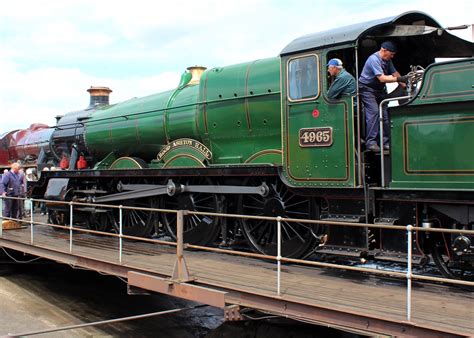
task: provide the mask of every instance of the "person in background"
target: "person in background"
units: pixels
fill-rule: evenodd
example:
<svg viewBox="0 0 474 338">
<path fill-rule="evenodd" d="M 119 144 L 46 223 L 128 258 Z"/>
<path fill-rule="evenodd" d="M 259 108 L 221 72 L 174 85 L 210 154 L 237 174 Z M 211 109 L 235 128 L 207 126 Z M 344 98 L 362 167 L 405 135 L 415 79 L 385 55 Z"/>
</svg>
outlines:
<svg viewBox="0 0 474 338">
<path fill-rule="evenodd" d="M 25 198 L 26 196 L 26 177 L 24 171 L 24 169 L 20 167 L 19 171 L 18 172 L 19 178 L 21 182 L 20 189 L 20 193 L 18 197 Z M 21 219 L 26 216 L 25 215 L 25 205 L 26 201 L 24 200 L 18 200 L 19 204 L 18 205 L 18 215 L 14 217 Z"/>
<path fill-rule="evenodd" d="M 3 177 L 8 173 L 8 169 L 4 169 L 3 174 L 1 176 L 0 183 L 1 181 L 2 179 L 3 181 Z"/>
<path fill-rule="evenodd" d="M 334 79 L 328 90 L 327 95 L 329 99 L 339 99 L 343 95 L 347 95 L 356 96 L 356 82 L 354 77 L 348 72 L 343 68 L 343 64 L 341 60 L 336 58 L 332 58 L 327 64 L 329 73 Z"/>
<path fill-rule="evenodd" d="M 26 181 L 28 182 L 35 181 L 38 179 L 36 175 L 36 169 L 34 168 L 28 168 L 25 172 Z"/>
<path fill-rule="evenodd" d="M 2 181 L 0 185 L 0 192 L 3 197 L 16 197 L 20 196 L 21 192 L 22 179 L 19 173 L 20 165 L 17 163 L 13 163 L 9 172 L 3 176 Z M 19 208 L 19 200 L 15 199 L 4 199 L 4 206 L 3 215 L 4 217 L 15 218 L 18 216 Z"/>
<path fill-rule="evenodd" d="M 4 169 L 4 170 L 0 177 L 0 185 L 2 184 L 3 178 L 8 172 L 8 169 Z M 5 203 L 3 203 L 3 208 L 1 212 L 2 212 L 2 216 L 3 215 L 5 208 Z"/>
<path fill-rule="evenodd" d="M 45 202 L 40 202 L 40 214 L 43 215 L 47 215 L 48 213 Z M 41 170 L 44 171 L 48 171 L 51 170 L 47 167 L 45 167 Z"/>
<path fill-rule="evenodd" d="M 366 149 L 370 151 L 380 151 L 377 139 L 379 132 L 379 103 L 386 98 L 386 83 L 394 83 L 398 82 L 401 86 L 405 87 L 408 80 L 408 75 L 400 76 L 400 74 L 395 68 L 392 61 L 397 51 L 397 47 L 393 41 L 386 41 L 381 44 L 380 50 L 372 54 L 367 60 L 359 78 L 359 95 L 365 111 L 366 123 Z M 387 105 L 383 106 L 383 126 L 384 130 L 383 147 L 386 151 L 390 149 L 389 142 L 389 121 Z"/>
</svg>

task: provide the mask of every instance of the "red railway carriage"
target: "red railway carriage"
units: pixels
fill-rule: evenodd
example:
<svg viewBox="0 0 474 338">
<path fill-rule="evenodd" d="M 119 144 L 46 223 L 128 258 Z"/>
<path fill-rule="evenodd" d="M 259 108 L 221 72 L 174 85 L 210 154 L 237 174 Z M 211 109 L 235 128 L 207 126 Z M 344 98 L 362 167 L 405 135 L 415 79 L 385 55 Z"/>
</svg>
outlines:
<svg viewBox="0 0 474 338">
<path fill-rule="evenodd" d="M 43 156 L 49 152 L 49 143 L 53 130 L 48 125 L 36 123 L 38 124 L 32 124 L 29 128 L 10 132 L 2 135 L 0 141 L 0 167 L 8 167 L 12 162 L 19 161 L 25 166 L 35 165 L 39 157 Z"/>
<path fill-rule="evenodd" d="M 15 130 L 13 131 L 9 131 L 4 133 L 0 135 L 0 167 L 5 168 L 3 167 L 8 167 L 10 164 L 11 157 L 9 151 L 9 147 L 12 141 L 12 135 L 13 135 L 19 130 Z"/>
</svg>

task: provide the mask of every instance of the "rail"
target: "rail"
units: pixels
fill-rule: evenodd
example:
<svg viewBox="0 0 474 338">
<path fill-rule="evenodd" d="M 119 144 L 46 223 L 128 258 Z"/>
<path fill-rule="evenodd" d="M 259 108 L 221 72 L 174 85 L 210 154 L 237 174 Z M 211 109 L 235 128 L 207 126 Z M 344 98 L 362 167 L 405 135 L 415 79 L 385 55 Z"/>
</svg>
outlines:
<svg viewBox="0 0 474 338">
<path fill-rule="evenodd" d="M 386 188 L 385 179 L 385 170 L 384 147 L 384 118 L 383 113 L 385 109 L 385 105 L 389 103 L 389 102 L 401 100 L 411 99 L 413 97 L 409 96 L 404 96 L 389 98 L 382 100 L 379 104 L 379 137 L 380 146 L 379 144 L 380 150 L 381 172 L 381 187 Z"/>
<path fill-rule="evenodd" d="M 195 306 L 179 308 L 174 309 L 155 312 L 139 315 L 118 318 L 87 323 L 66 326 L 62 327 L 58 327 L 51 329 L 33 331 L 18 333 L 8 333 L 5 337 L 26 337 L 35 335 L 39 335 L 62 331 L 70 330 L 74 330 L 88 327 L 92 327 L 109 324 L 113 324 L 128 321 L 160 316 L 194 309 L 205 306 L 207 305 L 195 305 Z"/>
<path fill-rule="evenodd" d="M 3 199 L 26 201 L 31 209 L 29 220 L 12 217 L 0 216 L 0 221 L 9 220 L 30 225 L 30 244 L 34 247 L 34 225 L 41 225 L 69 230 L 69 253 L 73 254 L 73 232 L 79 232 L 93 234 L 119 238 L 118 257 L 119 264 L 122 265 L 123 245 L 123 240 L 127 239 L 176 247 L 176 254 L 177 258 L 174 270 L 172 274 L 172 280 L 176 282 L 189 281 L 189 272 L 186 265 L 184 252 L 186 248 L 270 260 L 275 260 L 277 264 L 276 287 L 276 295 L 281 297 L 281 262 L 368 273 L 406 279 L 406 318 L 409 323 L 412 317 L 412 280 L 416 279 L 426 281 L 468 286 L 474 286 L 474 282 L 430 276 L 417 275 L 413 273 L 412 264 L 412 253 L 413 231 L 426 232 L 436 232 L 474 235 L 474 230 L 464 230 L 437 228 L 427 228 L 414 226 L 409 224 L 405 226 L 331 221 L 300 219 L 264 216 L 257 216 L 234 214 L 153 208 L 139 207 L 78 202 L 54 201 L 39 199 L 12 197 L 1 197 L 0 202 L 0 209 L 3 210 Z M 282 247 L 281 222 L 315 224 L 330 226 L 346 226 L 407 231 L 407 267 L 405 272 L 379 270 L 379 269 L 350 266 L 284 257 L 281 252 Z M 184 218 L 189 215 L 197 215 L 245 219 L 275 221 L 277 229 L 277 256 L 188 244 L 184 243 L 183 235 L 184 229 Z M 175 213 L 177 217 L 177 225 L 176 242 L 132 236 L 123 234 L 123 210 L 137 210 L 160 213 Z M 118 209 L 119 213 L 119 234 L 74 227 L 73 220 L 74 206 L 85 206 Z M 61 204 L 69 206 L 70 217 L 68 225 L 62 225 L 45 222 L 34 221 L 34 202 Z M 3 227 L 0 225 L 0 238 L 3 238 Z"/>
</svg>

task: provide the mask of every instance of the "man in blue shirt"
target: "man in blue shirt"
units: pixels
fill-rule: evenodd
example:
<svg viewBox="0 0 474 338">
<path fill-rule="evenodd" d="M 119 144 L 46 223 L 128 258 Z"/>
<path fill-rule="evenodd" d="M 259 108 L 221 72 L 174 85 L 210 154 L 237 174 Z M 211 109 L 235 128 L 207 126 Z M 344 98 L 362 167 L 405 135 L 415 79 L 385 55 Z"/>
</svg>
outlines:
<svg viewBox="0 0 474 338">
<path fill-rule="evenodd" d="M 327 95 L 329 99 L 339 99 L 343 95 L 349 95 L 353 96 L 356 95 L 356 85 L 355 78 L 343 68 L 343 64 L 341 60 L 336 58 L 332 58 L 328 63 L 328 71 L 331 76 L 335 77 L 333 82 L 328 90 Z"/>
<path fill-rule="evenodd" d="M 366 149 L 372 151 L 381 151 L 378 145 L 379 123 L 379 104 L 386 96 L 386 91 L 385 84 L 399 82 L 403 87 L 409 78 L 406 75 L 402 77 L 391 62 L 397 51 L 396 45 L 391 41 L 386 41 L 382 43 L 380 50 L 371 55 L 366 62 L 359 78 L 359 90 L 360 98 L 365 109 L 366 125 Z M 385 150 L 389 150 L 389 119 L 386 104 L 383 108 L 384 137 L 383 140 Z"/>
<path fill-rule="evenodd" d="M 21 192 L 21 188 L 23 181 L 19 173 L 20 165 L 17 163 L 13 163 L 9 172 L 3 176 L 2 181 L 0 185 L 0 192 L 4 198 L 6 196 L 11 197 L 16 197 L 20 196 Z M 3 215 L 4 217 L 17 218 L 19 210 L 19 204 L 21 201 L 14 199 L 4 199 L 4 206 Z"/>
</svg>

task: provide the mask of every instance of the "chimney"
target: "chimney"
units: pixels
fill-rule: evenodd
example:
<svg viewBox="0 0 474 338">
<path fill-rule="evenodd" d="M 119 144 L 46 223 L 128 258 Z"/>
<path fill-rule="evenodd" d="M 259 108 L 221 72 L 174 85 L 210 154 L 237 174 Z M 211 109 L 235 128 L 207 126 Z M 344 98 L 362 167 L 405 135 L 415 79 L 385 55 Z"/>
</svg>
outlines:
<svg viewBox="0 0 474 338">
<path fill-rule="evenodd" d="M 91 108 L 97 105 L 108 105 L 109 103 L 109 96 L 112 91 L 110 88 L 106 87 L 99 87 L 101 86 L 96 87 L 92 86 L 87 90 L 90 94 L 90 103 L 88 108 Z"/>
<path fill-rule="evenodd" d="M 192 76 L 192 77 L 188 84 L 195 84 L 199 83 L 201 76 L 206 69 L 207 69 L 206 67 L 198 66 L 191 66 L 193 67 L 188 67 L 187 69 Z"/>
</svg>

